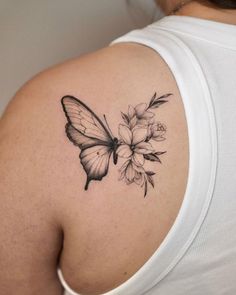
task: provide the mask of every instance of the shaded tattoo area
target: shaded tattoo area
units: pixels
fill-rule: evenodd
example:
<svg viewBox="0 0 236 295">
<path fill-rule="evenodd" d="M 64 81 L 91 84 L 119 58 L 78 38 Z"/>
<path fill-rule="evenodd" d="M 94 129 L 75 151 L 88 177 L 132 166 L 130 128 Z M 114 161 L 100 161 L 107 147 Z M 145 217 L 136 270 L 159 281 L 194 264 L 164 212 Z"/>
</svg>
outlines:
<svg viewBox="0 0 236 295">
<path fill-rule="evenodd" d="M 167 98 L 173 94 L 168 93 L 157 98 L 156 92 L 148 103 L 141 103 L 135 106 L 129 105 L 127 113 L 121 112 L 123 122 L 119 124 L 118 131 L 119 137 L 114 137 L 105 116 L 101 119 L 84 103 L 79 99 L 72 96 L 64 96 L 61 100 L 62 106 L 68 122 L 65 127 L 67 136 L 72 143 L 80 148 L 80 161 L 87 175 L 85 189 L 87 191 L 90 181 L 95 180 L 101 181 L 103 177 L 107 175 L 111 156 L 116 166 L 118 159 L 122 159 L 123 163 L 119 169 L 120 175 L 120 180 L 122 180 L 127 184 L 134 184 L 138 185 L 144 189 L 144 197 L 147 195 L 148 183 L 154 188 L 154 182 L 153 177 L 156 173 L 145 169 L 145 161 L 161 163 L 160 156 L 167 152 L 158 151 L 154 148 L 153 143 L 165 140 L 165 136 L 167 129 L 165 125 L 156 119 L 156 109 L 168 101 Z"/>
</svg>

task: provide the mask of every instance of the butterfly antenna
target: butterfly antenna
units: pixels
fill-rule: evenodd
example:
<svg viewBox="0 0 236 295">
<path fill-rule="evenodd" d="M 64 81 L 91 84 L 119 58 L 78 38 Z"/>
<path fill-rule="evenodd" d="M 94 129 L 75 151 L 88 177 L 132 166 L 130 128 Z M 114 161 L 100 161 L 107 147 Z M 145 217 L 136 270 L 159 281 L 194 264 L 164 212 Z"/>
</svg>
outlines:
<svg viewBox="0 0 236 295">
<path fill-rule="evenodd" d="M 103 115 L 104 117 L 104 119 L 107 127 L 109 131 L 113 138 L 114 138 L 114 136 L 108 124 L 105 114 Z"/>
</svg>

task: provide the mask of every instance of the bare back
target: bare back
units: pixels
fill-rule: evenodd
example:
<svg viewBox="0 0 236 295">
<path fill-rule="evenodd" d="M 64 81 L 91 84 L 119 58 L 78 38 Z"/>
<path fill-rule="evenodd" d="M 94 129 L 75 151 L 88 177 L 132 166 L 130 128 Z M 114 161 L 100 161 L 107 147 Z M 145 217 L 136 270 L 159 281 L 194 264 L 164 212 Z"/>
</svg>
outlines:
<svg viewBox="0 0 236 295">
<path fill-rule="evenodd" d="M 52 69 L 38 76 L 21 90 L 10 105 L 2 120 L 0 133 L 2 193 L 1 222 L 0 234 L 5 242 L 0 254 L 4 269 L 0 271 L 0 292 L 12 294 L 19 288 L 17 294 L 22 295 L 32 294 L 29 288 L 29 282 L 33 280 L 35 288 L 34 294 L 60 294 L 62 290 L 56 275 L 56 269 L 59 263 L 65 279 L 72 288 L 79 293 L 88 294 L 99 294 L 113 289 L 132 276 L 151 256 L 157 249 L 170 229 L 177 215 L 185 193 L 188 173 L 188 139 L 186 119 L 182 102 L 175 80 L 167 65 L 156 52 L 144 46 L 126 43 L 114 45 Z M 81 146 L 74 144 L 65 131 L 65 126 L 69 121 L 60 99 L 65 95 L 77 98 L 87 106 L 101 120 L 106 129 L 110 128 L 115 137 L 120 140 L 119 145 L 125 145 L 125 131 L 120 131 L 119 125 L 125 125 L 124 114 L 129 115 L 128 110 L 130 105 L 149 104 L 155 92 L 158 98 L 171 92 L 167 102 L 152 110 L 158 120 L 166 127 L 164 140 L 152 141 L 153 152 L 165 152 L 159 154 L 160 161 L 150 161 L 146 155 L 147 169 L 156 173 L 151 175 L 154 186 L 149 182 L 146 196 L 144 197 L 145 188 L 135 183 L 127 184 L 128 173 L 120 180 L 121 167 L 127 159 L 118 151 L 118 162 L 116 166 L 111 155 L 109 166 L 100 181 L 92 178 L 86 191 L 84 187 L 88 173 L 80 158 Z M 49 280 L 52 287 L 48 292 Z M 104 113 L 108 124 L 103 120 Z"/>
</svg>

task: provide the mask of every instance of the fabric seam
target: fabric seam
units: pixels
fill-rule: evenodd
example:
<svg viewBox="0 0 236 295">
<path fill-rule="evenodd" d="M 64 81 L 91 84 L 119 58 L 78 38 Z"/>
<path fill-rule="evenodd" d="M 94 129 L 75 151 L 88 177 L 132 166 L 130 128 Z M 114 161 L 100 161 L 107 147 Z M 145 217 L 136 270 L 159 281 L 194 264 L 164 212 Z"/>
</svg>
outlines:
<svg viewBox="0 0 236 295">
<path fill-rule="evenodd" d="M 231 50 L 236 51 L 236 47 L 226 46 L 224 44 L 212 41 L 211 41 L 207 39 L 192 35 L 188 33 L 177 30 L 170 28 L 166 28 L 160 24 L 159 23 L 157 28 L 149 28 L 149 30 L 153 30 L 154 31 L 159 29 L 164 31 L 176 33 L 183 35 L 185 35 L 193 39 L 200 40 L 211 44 L 218 45 L 220 47 Z"/>
</svg>

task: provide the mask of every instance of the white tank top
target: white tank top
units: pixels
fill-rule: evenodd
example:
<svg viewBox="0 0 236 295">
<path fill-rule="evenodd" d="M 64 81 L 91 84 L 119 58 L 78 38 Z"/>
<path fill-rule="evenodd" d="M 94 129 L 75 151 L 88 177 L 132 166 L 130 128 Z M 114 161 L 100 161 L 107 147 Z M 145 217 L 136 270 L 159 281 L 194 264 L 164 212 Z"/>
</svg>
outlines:
<svg viewBox="0 0 236 295">
<path fill-rule="evenodd" d="M 139 271 L 123 284 L 109 292 L 105 295 L 231 295 L 236 294 L 236 26 L 192 17 L 171 15 L 164 18 L 142 29 L 134 30 L 115 40 L 111 44 L 122 42 L 136 42 L 147 46 L 158 52 L 165 61 L 174 75 L 182 97 L 188 126 L 190 162 L 187 187 L 182 205 L 178 215 L 171 229 L 158 249 Z M 61 271 L 58 270 L 59 277 L 65 289 L 65 295 L 78 295 L 64 281 Z"/>
</svg>

